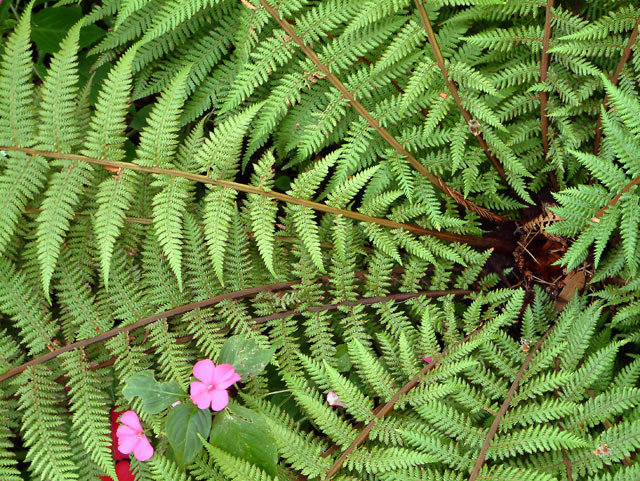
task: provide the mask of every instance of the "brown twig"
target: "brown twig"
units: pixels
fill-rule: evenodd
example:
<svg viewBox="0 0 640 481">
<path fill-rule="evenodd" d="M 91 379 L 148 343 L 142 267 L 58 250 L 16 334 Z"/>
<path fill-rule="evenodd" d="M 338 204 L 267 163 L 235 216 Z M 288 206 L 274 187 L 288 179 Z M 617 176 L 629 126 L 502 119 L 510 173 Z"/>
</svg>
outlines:
<svg viewBox="0 0 640 481">
<path fill-rule="evenodd" d="M 540 81 L 543 85 L 547 79 L 550 60 L 549 48 L 552 31 L 552 20 L 553 16 L 552 9 L 554 6 L 554 0 L 547 0 L 543 40 L 543 47 L 540 68 Z M 544 89 L 540 93 L 540 113 L 543 150 L 545 158 L 548 163 L 549 139 L 549 119 L 547 114 L 548 102 L 548 93 Z M 549 178 L 554 190 L 558 189 L 557 181 L 553 172 L 549 172 Z"/>
<path fill-rule="evenodd" d="M 123 332 L 128 332 L 148 325 L 161 319 L 166 319 L 199 309 L 210 307 L 224 300 L 238 299 L 252 296 L 261 292 L 272 292 L 287 289 L 302 282 L 297 280 L 259 286 L 231 292 L 181 306 L 141 319 L 135 323 L 110 330 L 102 333 L 97 336 L 70 344 L 15 367 L 0 375 L 0 382 L 15 376 L 30 366 L 41 364 L 57 357 L 63 353 L 71 351 L 77 348 L 83 348 L 112 338 Z M 324 275 L 314 278 L 315 283 L 329 283 L 329 275 Z M 364 270 L 354 272 L 355 277 L 362 280 L 369 271 Z M 404 272 L 404 267 L 394 267 L 391 273 L 396 274 Z"/>
<path fill-rule="evenodd" d="M 469 481 L 476 481 L 485 462 L 486 454 L 497 431 L 502 418 L 509 408 L 513 396 L 519 387 L 522 378 L 527 369 L 534 354 L 540 347 L 552 330 L 554 326 L 550 326 L 546 331 L 534 347 L 530 350 L 515 379 L 509 390 L 505 399 L 488 432 L 470 476 Z M 585 276 L 583 271 L 572 271 L 567 277 L 566 285 L 561 294 L 554 304 L 554 308 L 556 312 L 560 312 L 566 304 L 584 285 Z"/>
<path fill-rule="evenodd" d="M 151 324 L 161 319 L 166 319 L 187 313 L 194 310 L 209 307 L 219 303 L 225 300 L 237 299 L 252 296 L 261 292 L 270 291 L 276 291 L 287 289 L 296 284 L 300 283 L 300 281 L 291 281 L 266 285 L 230 292 L 192 303 L 184 305 L 143 318 L 132 324 L 116 328 L 102 333 L 94 337 L 72 343 L 36 358 L 19 366 L 13 368 L 0 375 L 0 382 L 4 381 L 19 374 L 29 367 L 41 364 L 55 358 L 64 353 L 105 341 L 122 333 L 127 333 L 131 331 Z M 323 278 L 317 278 L 319 281 Z"/>
<path fill-rule="evenodd" d="M 640 16 L 639 16 L 632 32 L 616 70 L 610 80 L 613 85 L 618 85 L 619 77 L 626 63 L 629 59 L 632 53 L 632 48 L 638 36 L 640 25 Z M 596 131 L 594 143 L 594 155 L 598 155 L 601 143 L 602 133 L 603 135 L 602 126 L 602 117 L 600 114 L 598 120 L 596 127 Z M 605 110 L 608 110 L 608 94 L 606 94 L 603 101 L 603 106 Z"/>
<path fill-rule="evenodd" d="M 361 444 L 367 439 L 377 420 L 381 419 L 391 411 L 402 395 L 406 394 L 417 386 L 423 376 L 428 372 L 436 367 L 447 354 L 460 345 L 466 342 L 481 331 L 481 325 L 463 339 L 457 342 L 437 356 L 399 390 L 395 394 L 388 402 L 376 408 L 375 412 L 374 419 L 368 423 L 358 436 L 336 461 L 328 471 L 325 477 L 325 481 L 331 479 L 340 469 L 350 454 Z"/>
<path fill-rule="evenodd" d="M 482 468 L 485 462 L 486 454 L 497 431 L 502 418 L 510 406 L 511 401 L 518 388 L 523 376 L 527 369 L 533 356 L 537 351 L 548 336 L 552 328 L 549 328 L 530 351 L 516 376 L 498 413 L 495 417 L 493 422 L 486 436 L 470 476 L 469 481 L 475 481 L 479 476 Z"/>
<path fill-rule="evenodd" d="M 445 82 L 459 109 L 463 117 L 469 126 L 472 126 L 475 121 L 468 110 L 463 107 L 459 92 L 455 83 L 451 78 L 445 64 L 444 58 L 426 11 L 420 0 L 414 0 L 417 8 L 424 28 L 427 34 L 428 40 L 434 55 L 436 62 L 440 69 Z M 496 157 L 490 150 L 481 132 L 473 133 L 481 147 L 484 151 L 486 156 L 505 184 L 513 191 L 507 180 L 504 169 Z"/>
<path fill-rule="evenodd" d="M 273 320 L 301 314 L 305 312 L 319 312 L 336 310 L 343 306 L 370 305 L 394 300 L 400 302 L 422 296 L 428 298 L 441 297 L 449 295 L 459 296 L 460 295 L 467 295 L 474 291 L 463 289 L 453 289 L 449 290 L 424 290 L 415 292 L 399 293 L 389 295 L 363 298 L 355 301 L 343 301 L 331 304 L 331 303 L 315 306 L 311 306 L 301 310 L 290 310 L 254 318 L 248 322 L 254 322 L 261 323 Z"/>
<path fill-rule="evenodd" d="M 554 4 L 554 0 L 547 0 L 545 19 L 542 56 L 540 66 L 540 83 L 546 82 L 550 60 L 549 50 L 551 34 L 551 21 L 553 16 L 552 11 Z M 545 90 L 540 92 L 541 122 L 542 138 L 543 150 L 546 158 L 549 149 L 548 130 L 549 123 L 547 114 L 548 94 Z"/>
<path fill-rule="evenodd" d="M 311 306 L 303 310 L 291 311 L 287 311 L 266 316 L 255 317 L 247 320 L 248 325 L 262 324 L 271 320 L 301 314 L 304 312 L 316 312 L 336 310 L 341 306 L 369 305 L 381 302 L 386 302 L 390 300 L 401 302 L 414 298 L 422 296 L 430 298 L 451 295 L 467 295 L 474 291 L 461 289 L 453 289 L 444 291 L 435 291 L 429 290 L 412 293 L 399 293 L 383 296 L 363 298 L 356 301 L 344 301 L 332 304 L 327 304 L 316 306 Z M 91 366 L 90 370 L 97 370 L 115 364 L 116 357 Z M 195 338 L 192 334 L 175 339 L 175 343 L 180 345 L 190 342 Z M 222 334 L 229 331 L 230 327 L 224 327 L 215 332 L 217 334 Z M 62 376 L 56 379 L 56 382 L 61 382 L 66 380 L 67 376 Z M 155 348 L 151 348 L 145 351 L 145 355 L 155 352 Z"/>
<path fill-rule="evenodd" d="M 0 146 L 0 150 L 11 151 L 18 151 L 31 155 L 38 155 L 48 158 L 66 159 L 86 162 L 91 164 L 132 170 L 155 174 L 185 178 L 200 183 L 225 187 L 241 192 L 255 194 L 275 199 L 286 203 L 300 205 L 322 212 L 339 215 L 359 221 L 373 223 L 386 227 L 395 229 L 406 230 L 415 234 L 431 236 L 445 241 L 467 243 L 465 244 L 481 247 L 494 247 L 500 250 L 512 251 L 512 244 L 504 240 L 472 236 L 461 235 L 427 229 L 413 224 L 400 223 L 387 219 L 375 217 L 357 212 L 344 209 L 340 209 L 324 204 L 294 197 L 274 191 L 266 191 L 253 186 L 230 181 L 213 179 L 203 175 L 177 170 L 146 166 L 125 162 L 117 162 L 99 159 L 76 154 L 70 154 L 9 146 Z"/>
<path fill-rule="evenodd" d="M 413 168 L 426 178 L 435 186 L 445 194 L 451 197 L 460 205 L 494 222 L 507 222 L 507 217 L 496 214 L 469 201 L 458 192 L 449 187 L 440 177 L 433 174 L 402 146 L 398 140 L 379 123 L 353 95 L 345 86 L 318 57 L 314 51 L 297 35 L 289 23 L 280 17 L 277 10 L 265 0 L 259 0 L 262 5 L 287 34 L 324 75 L 327 79 L 350 103 L 354 110 L 364 118 L 371 127 L 377 131 L 379 135 L 401 155 L 406 158 Z"/>
<path fill-rule="evenodd" d="M 633 186 L 640 184 L 640 175 L 626 185 L 620 193 L 613 198 L 604 206 L 598 211 L 592 220 L 599 221 L 608 208 L 615 206 L 620 199 L 623 194 L 631 190 Z"/>
</svg>

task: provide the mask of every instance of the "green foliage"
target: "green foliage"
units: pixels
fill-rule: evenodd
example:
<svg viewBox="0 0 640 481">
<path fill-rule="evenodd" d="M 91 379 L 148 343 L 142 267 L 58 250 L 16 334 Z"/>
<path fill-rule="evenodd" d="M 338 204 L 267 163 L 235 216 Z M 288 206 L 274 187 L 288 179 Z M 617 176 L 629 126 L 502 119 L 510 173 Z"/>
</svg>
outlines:
<svg viewBox="0 0 640 481">
<path fill-rule="evenodd" d="M 248 461 L 272 476 L 277 474 L 278 453 L 268 426 L 262 415 L 252 410 L 232 403 L 227 410 L 216 417 L 211 430 L 210 441 L 211 445 L 216 447 L 228 454 Z"/>
<path fill-rule="evenodd" d="M 638 10 L 627 2 L 558 2 L 545 28 L 545 2 L 488 0 L 423 2 L 427 17 L 411 0 L 294 0 L 278 3 L 279 23 L 258 0 L 104 0 L 100 2 L 5 2 L 0 10 L 0 480 L 69 481 L 115 475 L 110 449 L 109 414 L 113 407 L 136 411 L 155 453 L 147 462 L 130 461 L 139 481 L 324 479 L 334 466 L 339 481 L 461 480 L 614 481 L 639 479 L 636 459 L 640 448 L 639 273 L 640 54 L 628 40 L 637 26 Z M 198 409 L 189 398 L 193 365 L 202 358 L 233 365 L 242 378 L 227 389 L 231 402 L 222 412 Z M 511 220 L 500 226 L 464 206 L 469 202 Z M 592 278 L 581 297 L 568 271 L 586 272 Z M 544 33 L 549 33 L 549 68 L 544 72 Z M 416 171 L 403 148 L 430 174 Z M 541 122 L 541 97 L 547 106 Z"/>
<path fill-rule="evenodd" d="M 245 380 L 261 373 L 270 362 L 273 356 L 273 350 L 261 348 L 253 339 L 247 339 L 240 336 L 233 336 L 226 340 L 220 349 L 217 361 L 220 364 L 230 364 L 234 366 L 234 370 Z"/>
<path fill-rule="evenodd" d="M 138 397 L 142 400 L 144 411 L 149 414 L 156 414 L 164 410 L 175 402 L 180 400 L 183 396 L 183 392 L 175 381 L 160 383 L 156 382 L 153 372 L 149 370 L 145 370 L 137 373 L 129 377 L 123 390 L 123 394 L 126 399 L 130 400 L 134 397 Z"/>
<path fill-rule="evenodd" d="M 193 405 L 182 404 L 173 408 L 167 417 L 166 424 L 166 428 L 168 440 L 177 459 L 180 465 L 190 464 L 197 455 L 202 446 L 199 436 L 207 435 L 211 429 L 211 414 L 207 411 L 199 409 Z"/>
</svg>

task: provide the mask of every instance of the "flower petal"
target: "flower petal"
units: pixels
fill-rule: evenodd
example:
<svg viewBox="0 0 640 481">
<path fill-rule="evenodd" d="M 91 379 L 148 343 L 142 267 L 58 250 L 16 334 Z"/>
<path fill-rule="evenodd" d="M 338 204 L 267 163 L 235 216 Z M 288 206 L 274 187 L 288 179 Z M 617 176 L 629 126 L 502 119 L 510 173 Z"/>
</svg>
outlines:
<svg viewBox="0 0 640 481">
<path fill-rule="evenodd" d="M 217 389 L 226 389 L 228 388 L 235 383 L 241 380 L 241 376 L 237 373 L 233 373 L 231 377 L 228 379 L 222 382 L 216 382 L 216 385 Z"/>
<path fill-rule="evenodd" d="M 129 454 L 133 452 L 140 438 L 138 439 L 137 434 L 132 436 L 126 435 L 128 436 L 120 436 L 118 439 L 118 450 L 123 454 Z"/>
<path fill-rule="evenodd" d="M 134 474 L 131 472 L 130 463 L 129 461 L 121 461 L 116 464 L 115 469 L 117 475 L 118 481 L 136 481 Z"/>
<path fill-rule="evenodd" d="M 208 409 L 210 402 L 210 394 L 205 384 L 200 382 L 192 382 L 190 388 L 190 397 L 193 402 L 198 408 L 203 409 Z"/>
<path fill-rule="evenodd" d="M 233 365 L 229 364 L 220 364 L 215 367 L 215 369 L 213 381 L 217 384 L 226 380 L 230 378 L 235 372 Z"/>
<path fill-rule="evenodd" d="M 209 359 L 205 359 L 197 362 L 193 367 L 193 375 L 198 379 L 208 385 L 212 383 L 214 378 L 215 368 L 215 364 Z"/>
<path fill-rule="evenodd" d="M 224 409 L 228 405 L 229 399 L 228 394 L 226 390 L 215 390 L 210 392 L 211 408 L 214 411 L 220 411 Z"/>
<path fill-rule="evenodd" d="M 135 437 L 142 431 L 139 431 L 129 426 L 121 425 L 117 428 L 116 433 L 116 435 L 118 439 L 122 438 L 131 437 Z"/>
<path fill-rule="evenodd" d="M 152 457 L 154 453 L 154 450 L 147 438 L 144 434 L 138 441 L 136 445 L 134 450 L 134 454 L 135 458 L 139 461 L 145 461 Z"/>
<path fill-rule="evenodd" d="M 143 431 L 142 427 L 140 423 L 138 415 L 133 411 L 130 410 L 121 415 L 120 423 L 131 427 L 135 429 L 139 432 Z"/>
</svg>

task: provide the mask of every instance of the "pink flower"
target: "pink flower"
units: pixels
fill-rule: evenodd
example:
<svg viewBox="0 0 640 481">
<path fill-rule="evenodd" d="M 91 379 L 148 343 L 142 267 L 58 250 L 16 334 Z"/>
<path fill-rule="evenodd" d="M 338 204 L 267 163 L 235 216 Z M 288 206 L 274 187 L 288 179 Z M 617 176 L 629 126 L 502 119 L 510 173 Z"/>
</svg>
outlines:
<svg viewBox="0 0 640 481">
<path fill-rule="evenodd" d="M 145 461 L 153 456 L 154 450 L 144 433 L 137 414 L 133 411 L 126 411 L 120 418 L 121 425 L 117 429 L 116 434 L 118 441 L 118 450 L 124 454 L 128 454 L 132 452 L 137 460 L 141 461 Z"/>
<path fill-rule="evenodd" d="M 339 397 L 335 392 L 332 391 L 327 394 L 327 403 L 331 406 L 333 406 L 346 407 L 344 403 L 341 401 Z"/>
<path fill-rule="evenodd" d="M 425 356 L 421 359 L 425 362 L 429 364 L 433 361 L 431 356 Z"/>
<path fill-rule="evenodd" d="M 242 378 L 236 373 L 233 366 L 229 364 L 221 364 L 217 366 L 209 359 L 204 359 L 196 363 L 193 368 L 193 374 L 200 382 L 192 382 L 190 386 L 190 398 L 199 409 L 206 409 L 210 408 L 215 411 L 221 411 L 226 407 L 229 401 L 227 389 Z"/>
</svg>

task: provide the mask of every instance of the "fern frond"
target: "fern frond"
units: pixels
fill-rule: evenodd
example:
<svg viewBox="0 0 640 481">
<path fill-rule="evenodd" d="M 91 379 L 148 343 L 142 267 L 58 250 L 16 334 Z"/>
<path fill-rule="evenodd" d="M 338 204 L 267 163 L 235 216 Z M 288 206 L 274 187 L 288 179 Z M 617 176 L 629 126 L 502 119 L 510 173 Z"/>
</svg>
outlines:
<svg viewBox="0 0 640 481">
<path fill-rule="evenodd" d="M 106 473 L 110 476 L 116 475 L 113 465 L 110 444 L 110 434 L 107 400 L 102 391 L 104 384 L 101 380 L 99 374 L 89 369 L 89 365 L 84 350 L 76 350 L 65 355 L 62 360 L 62 365 L 69 379 L 68 383 L 72 416 L 72 421 L 78 432 L 86 451 L 96 464 Z"/>
<path fill-rule="evenodd" d="M 32 471 L 42 479 L 54 481 L 73 481 L 78 479 L 74 465 L 71 460 L 72 453 L 64 429 L 64 419 L 61 408 L 56 402 L 63 392 L 62 387 L 53 381 L 51 371 L 43 366 L 30 367 L 16 378 L 16 393 L 19 398 L 19 408 L 23 414 L 21 430 L 24 438 L 24 443 L 28 450 L 27 455 Z"/>
</svg>

